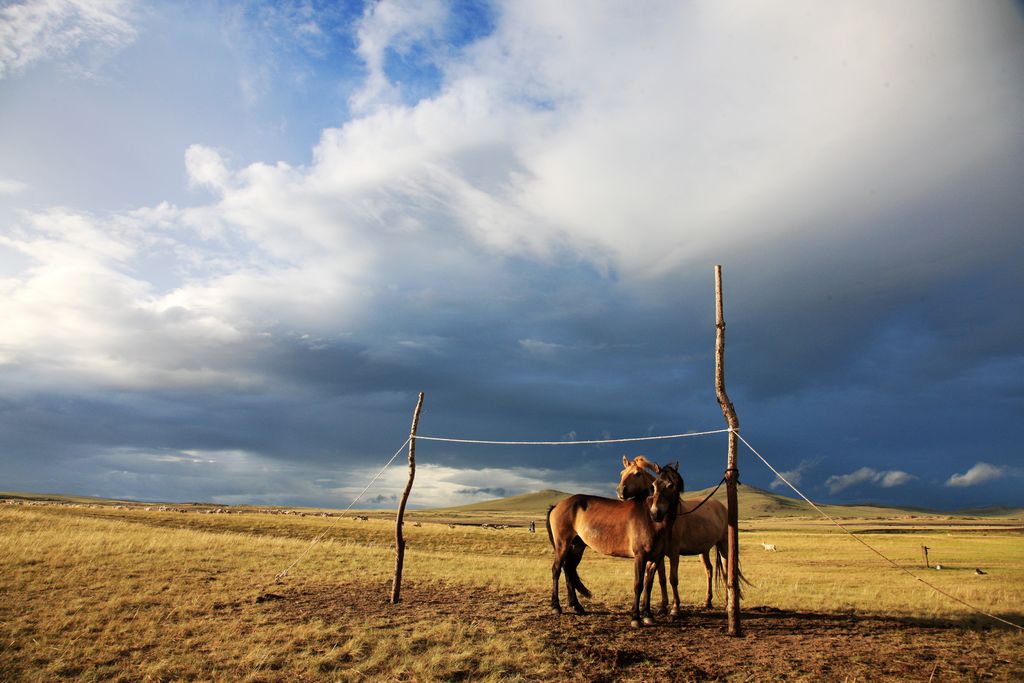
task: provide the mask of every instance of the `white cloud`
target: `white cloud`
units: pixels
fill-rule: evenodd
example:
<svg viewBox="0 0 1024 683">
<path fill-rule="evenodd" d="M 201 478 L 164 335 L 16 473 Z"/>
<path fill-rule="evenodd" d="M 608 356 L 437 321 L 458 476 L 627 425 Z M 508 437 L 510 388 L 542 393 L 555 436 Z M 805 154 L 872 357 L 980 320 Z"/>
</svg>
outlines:
<svg viewBox="0 0 1024 683">
<path fill-rule="evenodd" d="M 944 484 L 949 487 L 967 487 L 977 485 L 1003 477 L 1011 473 L 1010 469 L 1004 466 L 998 466 L 983 462 L 978 462 L 963 474 L 953 474 Z"/>
<path fill-rule="evenodd" d="M 840 9 L 808 3 L 781 14 L 775 4 L 745 5 L 741 12 L 727 5 L 666 4 L 641 18 L 626 7 L 578 15 L 566 5 L 514 3 L 497 36 L 481 49 L 488 67 L 503 76 L 504 97 L 523 95 L 553 102 L 552 128 L 521 147 L 527 169 L 516 186 L 516 204 L 566 230 L 577 246 L 610 249 L 618 265 L 632 272 L 658 273 L 746 239 L 763 245 L 793 230 L 806 219 L 849 202 L 861 179 L 900 160 L 902 182 L 873 188 L 874 207 L 903 199 L 984 155 L 955 144 L 935 149 L 926 141 L 944 138 L 948 126 L 969 126 L 977 111 L 972 103 L 951 113 L 952 119 L 934 116 L 936 100 L 970 72 L 980 76 L 988 67 L 972 57 L 937 82 L 928 55 L 965 41 L 961 11 L 947 4 L 931 22 L 913 20 L 920 8 L 904 4 L 893 14 L 851 2 Z M 995 121 L 993 135 L 972 140 L 991 150 L 1008 127 Z M 644 40 L 620 41 L 616 35 L 644 35 Z"/>
<path fill-rule="evenodd" d="M 108 50 L 118 50 L 136 39 L 136 31 L 131 22 L 134 6 L 132 0 L 28 0 L 24 2 L 8 4 L 0 9 L 0 79 L 19 73 L 34 62 L 65 57 L 86 46 Z"/>
<path fill-rule="evenodd" d="M 803 476 L 808 470 L 812 469 L 821 462 L 821 458 L 803 459 L 797 467 L 792 470 L 784 471 L 779 474 L 795 486 L 800 484 Z M 777 476 L 768 486 L 774 490 L 785 486 L 785 482 Z"/>
<path fill-rule="evenodd" d="M 917 478 L 914 476 L 902 471 L 888 471 L 881 473 L 882 477 L 879 483 L 882 488 L 889 488 L 902 485 Z"/>
<path fill-rule="evenodd" d="M 414 44 L 430 40 L 439 30 L 447 16 L 446 6 L 439 0 L 383 0 L 379 2 L 369 3 L 357 30 L 357 54 L 363 59 L 368 73 L 363 86 L 350 97 L 349 103 L 353 110 L 362 113 L 382 104 L 398 104 L 400 100 L 400 89 L 389 80 L 385 71 L 385 59 L 388 49 L 404 54 Z"/>
<path fill-rule="evenodd" d="M 220 503 L 290 504 L 319 505 L 339 509 L 347 507 L 362 493 L 354 509 L 395 508 L 407 482 L 408 472 L 401 458 L 373 482 L 387 458 L 372 466 L 351 468 L 273 459 L 245 450 L 159 450 L 117 449 L 91 455 L 87 460 L 96 484 L 109 495 L 160 499 L 161 492 L 172 490 L 179 492 L 179 500 L 203 500 Z M 562 474 L 543 468 L 499 468 L 461 469 L 421 462 L 418 466 L 409 503 L 410 507 L 446 507 L 553 488 L 564 491 L 611 495 L 614 483 L 564 479 Z"/>
<path fill-rule="evenodd" d="M 460 469 L 427 463 L 417 468 L 413 491 L 410 497 L 410 504 L 419 507 L 439 507 L 457 505 L 553 488 L 572 493 L 589 493 L 597 495 L 611 495 L 615 482 L 588 482 L 563 478 L 564 473 L 538 468 L 498 468 Z M 400 467 L 391 467 L 378 481 L 367 495 L 400 496 L 407 481 L 407 469 Z M 353 483 L 331 490 L 347 505 L 377 471 L 368 469 L 354 473 L 347 479 Z"/>
<path fill-rule="evenodd" d="M 220 194 L 224 193 L 228 186 L 230 174 L 224 161 L 218 152 L 203 146 L 194 144 L 187 149 L 185 155 L 185 163 L 190 185 L 197 187 L 206 187 Z"/>
<path fill-rule="evenodd" d="M 829 490 L 833 494 L 850 487 L 865 483 L 874 484 L 884 488 L 889 488 L 906 484 L 918 477 L 902 471 L 878 471 L 869 467 L 863 467 L 849 474 L 830 476 L 825 483 Z"/>
<path fill-rule="evenodd" d="M 13 179 L 0 177 L 0 195 L 17 195 L 24 191 L 29 187 L 26 183 Z"/>
</svg>

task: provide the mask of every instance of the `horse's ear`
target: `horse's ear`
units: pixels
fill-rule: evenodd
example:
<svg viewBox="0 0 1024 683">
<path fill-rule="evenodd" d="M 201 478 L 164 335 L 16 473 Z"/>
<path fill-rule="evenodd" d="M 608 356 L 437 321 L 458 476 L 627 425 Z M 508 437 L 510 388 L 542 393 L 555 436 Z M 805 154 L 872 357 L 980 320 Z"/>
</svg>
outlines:
<svg viewBox="0 0 1024 683">
<path fill-rule="evenodd" d="M 629 467 L 630 463 L 626 455 L 623 455 L 622 458 L 624 468 Z"/>
<path fill-rule="evenodd" d="M 654 469 L 655 473 L 660 474 L 661 472 L 661 467 L 656 463 L 650 462 L 650 466 Z"/>
<path fill-rule="evenodd" d="M 676 471 L 677 473 L 679 470 L 679 465 L 680 467 L 679 461 L 676 461 L 672 466 Z"/>
</svg>

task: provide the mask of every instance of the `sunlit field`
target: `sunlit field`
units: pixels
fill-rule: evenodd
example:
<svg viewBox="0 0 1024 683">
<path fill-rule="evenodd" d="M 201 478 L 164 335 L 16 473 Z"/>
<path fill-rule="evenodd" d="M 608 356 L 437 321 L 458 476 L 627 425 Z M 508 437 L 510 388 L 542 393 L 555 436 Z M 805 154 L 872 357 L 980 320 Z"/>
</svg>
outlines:
<svg viewBox="0 0 1024 683">
<path fill-rule="evenodd" d="M 464 519 L 452 528 L 449 516 L 411 512 L 404 531 L 408 544 L 401 604 L 387 604 L 393 567 L 393 520 L 375 516 L 368 520 L 249 512 L 228 514 L 26 504 L 0 506 L 0 680 L 379 680 L 544 680 L 645 677 L 662 673 L 685 679 L 696 676 L 687 668 L 642 669 L 646 641 L 658 635 L 696 637 L 710 653 L 717 643 L 754 642 L 772 632 L 771 626 L 752 626 L 742 641 L 724 636 L 724 596 L 716 583 L 715 611 L 696 620 L 704 589 L 703 569 L 696 557 L 681 561 L 681 597 L 690 608 L 677 625 L 659 617 L 659 626 L 630 632 L 627 613 L 631 594 L 631 562 L 587 553 L 579 572 L 593 592 L 589 616 L 556 616 L 549 612 L 551 552 L 540 515 L 532 535 L 523 525 L 496 530 L 479 524 L 503 522 L 499 513 Z M 744 614 L 786 613 L 799 624 L 802 615 L 853 615 L 890 620 L 894 637 L 913 624 L 942 626 L 933 657 L 921 663 L 924 681 L 934 666 L 943 681 L 978 676 L 1010 681 L 1023 674 L 1020 634 L 940 595 L 912 577 L 898 571 L 830 524 L 797 517 L 756 519 L 741 523 L 741 565 L 752 586 L 745 587 Z M 982 609 L 1021 624 L 1024 589 L 1024 545 L 1020 520 L 927 520 L 894 525 L 872 520 L 845 520 L 851 529 L 898 563 L 951 594 Z M 584 628 L 597 623 L 629 640 L 632 654 L 586 659 L 587 670 L 564 659 L 572 638 L 558 629 Z M 874 664 L 866 659 L 848 671 L 762 669 L 755 663 L 706 672 L 713 678 L 869 678 Z M 939 668 L 946 649 L 960 657 L 959 671 Z M 959 646 L 984 650 L 986 662 L 953 651 Z M 308 549 L 280 584 L 273 579 Z M 928 545 L 933 568 L 924 569 L 921 546 Z M 330 528 L 324 539 L 310 547 L 310 540 Z M 777 552 L 765 552 L 760 542 L 776 544 Z M 898 678 L 894 672 L 878 671 L 876 678 Z M 517 524 L 530 515 L 508 514 Z"/>
</svg>

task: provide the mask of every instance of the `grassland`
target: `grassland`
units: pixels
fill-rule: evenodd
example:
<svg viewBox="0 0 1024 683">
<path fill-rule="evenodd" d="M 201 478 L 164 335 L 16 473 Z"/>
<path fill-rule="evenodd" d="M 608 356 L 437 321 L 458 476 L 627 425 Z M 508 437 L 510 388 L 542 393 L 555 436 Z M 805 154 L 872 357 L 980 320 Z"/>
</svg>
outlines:
<svg viewBox="0 0 1024 683">
<path fill-rule="evenodd" d="M 891 567 L 836 528 L 813 517 L 772 513 L 773 501 L 744 490 L 748 510 L 740 526 L 743 571 L 755 585 L 746 589 L 743 605 L 746 638 L 725 638 L 721 594 L 712 613 L 691 609 L 681 620 L 638 631 L 628 629 L 630 563 L 588 553 L 579 571 L 594 593 L 589 616 L 555 616 L 548 613 L 550 551 L 540 515 L 552 493 L 471 508 L 410 512 L 405 532 L 408 545 L 402 603 L 387 605 L 393 561 L 393 521 L 373 512 L 368 521 L 322 516 L 322 510 L 288 515 L 233 508 L 229 514 L 207 514 L 214 506 L 146 506 L 78 501 L 75 507 L 61 503 L 0 505 L 0 680 L 552 680 L 749 679 L 828 680 L 1020 680 L 1024 675 L 1021 633 L 974 613 Z M 980 608 L 1021 624 L 1024 620 L 1024 520 L 1011 515 L 965 518 L 890 511 L 888 516 L 833 510 L 853 532 L 940 588 Z M 683 559 L 681 586 L 684 602 L 695 606 L 703 594 L 703 573 L 695 559 Z M 519 526 L 500 530 L 480 527 L 481 522 L 514 525 L 538 520 L 536 535 Z M 924 544 L 942 571 L 923 569 L 920 548 Z M 309 550 L 280 584 L 273 576 Z M 775 543 L 778 552 L 764 552 L 759 542 Z M 311 546 L 310 540 L 327 531 L 323 541 Z"/>
</svg>

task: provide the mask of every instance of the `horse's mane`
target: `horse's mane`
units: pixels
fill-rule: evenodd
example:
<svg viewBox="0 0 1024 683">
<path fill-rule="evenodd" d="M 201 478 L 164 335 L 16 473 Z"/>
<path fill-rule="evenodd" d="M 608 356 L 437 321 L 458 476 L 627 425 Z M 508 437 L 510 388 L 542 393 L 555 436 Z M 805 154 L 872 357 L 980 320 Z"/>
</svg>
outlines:
<svg viewBox="0 0 1024 683">
<path fill-rule="evenodd" d="M 648 460 L 645 456 L 641 455 L 637 455 L 633 460 L 631 464 L 636 467 L 642 470 L 656 470 L 656 466 L 653 462 Z"/>
</svg>

